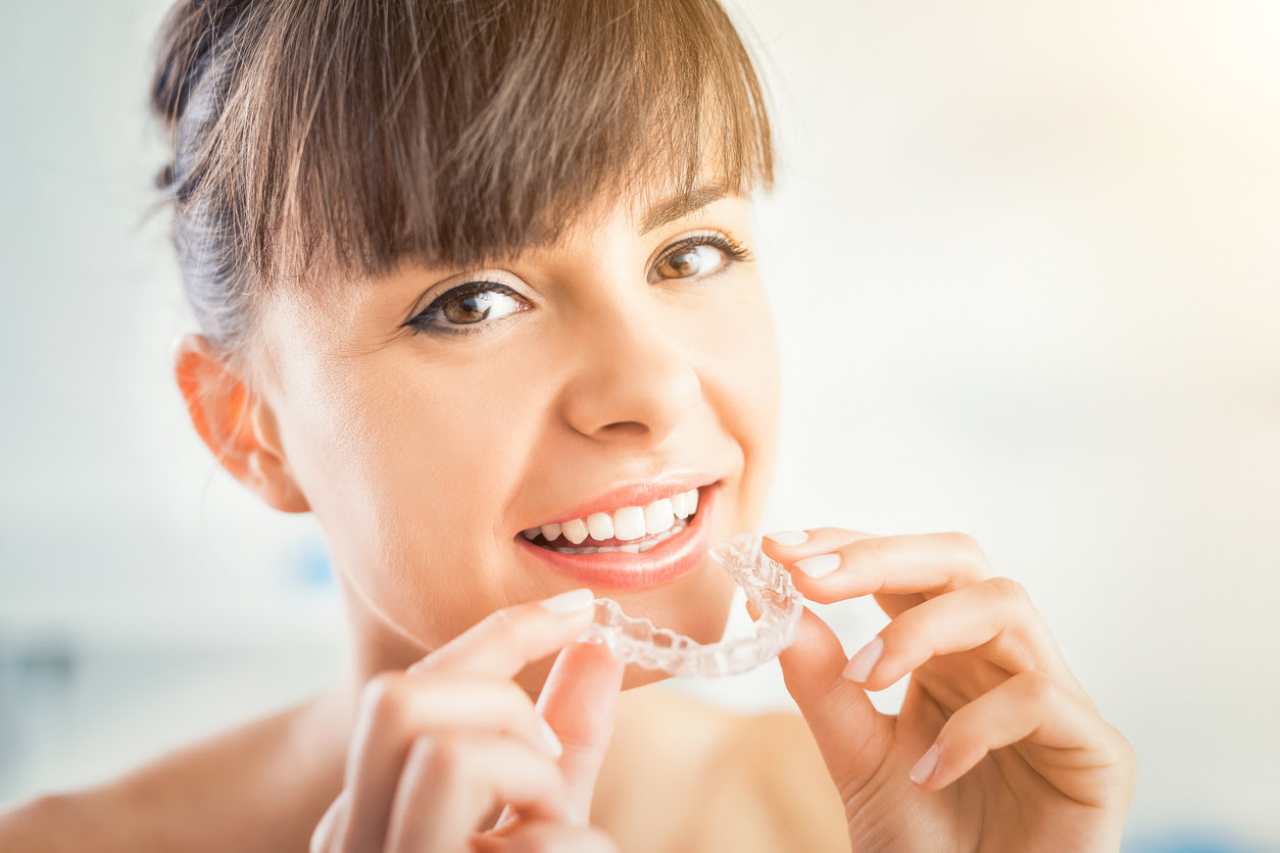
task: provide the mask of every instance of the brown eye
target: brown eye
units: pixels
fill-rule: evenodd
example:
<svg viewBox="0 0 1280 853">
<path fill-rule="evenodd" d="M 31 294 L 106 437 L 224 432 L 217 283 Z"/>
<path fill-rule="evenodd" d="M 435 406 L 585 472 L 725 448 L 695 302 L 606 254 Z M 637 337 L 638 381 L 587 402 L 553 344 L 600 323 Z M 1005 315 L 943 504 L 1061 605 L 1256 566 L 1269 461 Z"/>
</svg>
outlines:
<svg viewBox="0 0 1280 853">
<path fill-rule="evenodd" d="M 527 310 L 529 303 L 515 291 L 504 285 L 494 282 L 472 282 L 460 286 L 440 296 L 426 309 L 409 323 L 416 331 L 441 332 L 460 332 L 460 327 L 476 327 L 476 332 L 509 315 Z"/>
<path fill-rule="evenodd" d="M 481 292 L 466 295 L 452 299 L 445 303 L 443 310 L 443 316 L 451 323 L 462 325 L 477 323 L 485 319 L 493 308 L 493 292 Z"/>
<path fill-rule="evenodd" d="M 715 271 L 724 264 L 726 257 L 723 251 L 713 245 L 704 243 L 684 247 L 660 259 L 656 269 L 660 277 L 665 279 L 694 277 L 708 274 Z"/>
</svg>

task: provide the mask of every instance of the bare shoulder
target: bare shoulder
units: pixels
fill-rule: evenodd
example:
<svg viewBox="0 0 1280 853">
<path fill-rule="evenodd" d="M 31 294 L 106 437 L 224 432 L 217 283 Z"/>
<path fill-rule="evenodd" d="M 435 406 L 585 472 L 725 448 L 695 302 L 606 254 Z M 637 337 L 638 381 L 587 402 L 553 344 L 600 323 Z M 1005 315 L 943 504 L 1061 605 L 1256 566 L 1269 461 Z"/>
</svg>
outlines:
<svg viewBox="0 0 1280 853">
<path fill-rule="evenodd" d="M 333 774 L 335 790 L 341 773 L 341 751 L 335 768 L 324 750 L 303 742 L 315 716 L 330 712 L 325 699 L 317 699 L 198 740 L 152 760 L 111 781 L 91 787 L 39 796 L 0 816 L 0 849 L 17 851 L 148 850 L 298 850 L 297 839 L 307 820 L 317 821 L 326 806 L 322 784 L 299 784 L 298 780 L 318 780 Z"/>
<path fill-rule="evenodd" d="M 9 811 L 0 814 L 0 849 L 20 851 L 73 851 L 83 846 L 84 840 L 91 836 L 74 827 L 68 829 L 68 824 L 81 819 L 81 809 L 74 796 L 66 794 L 47 794 L 28 801 Z"/>
</svg>

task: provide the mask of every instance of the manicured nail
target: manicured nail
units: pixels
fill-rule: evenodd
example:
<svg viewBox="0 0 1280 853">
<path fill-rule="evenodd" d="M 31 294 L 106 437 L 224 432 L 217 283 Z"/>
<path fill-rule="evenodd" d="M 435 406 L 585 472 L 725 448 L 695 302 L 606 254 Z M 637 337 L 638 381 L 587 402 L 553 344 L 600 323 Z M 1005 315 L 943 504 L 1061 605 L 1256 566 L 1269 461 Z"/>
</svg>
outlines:
<svg viewBox="0 0 1280 853">
<path fill-rule="evenodd" d="M 934 743 L 923 755 L 912 768 L 909 773 L 910 780 L 917 785 L 923 784 L 931 774 L 937 765 L 940 750 L 939 743 Z"/>
<path fill-rule="evenodd" d="M 881 637 L 877 636 L 856 653 L 846 666 L 842 674 L 846 679 L 860 683 L 865 682 L 876 663 L 880 658 L 884 648 L 884 643 Z"/>
<path fill-rule="evenodd" d="M 808 576 L 814 578 L 819 578 L 830 574 L 840 567 L 841 559 L 838 554 L 830 553 L 809 557 L 795 561 L 794 565 Z"/>
<path fill-rule="evenodd" d="M 808 540 L 808 533 L 802 530 L 788 530 L 765 534 L 767 538 L 778 544 L 785 545 L 795 545 L 803 543 Z"/>
<path fill-rule="evenodd" d="M 561 613 L 579 610 L 591 605 L 594 599 L 594 593 L 588 588 L 578 588 L 546 599 L 540 602 L 542 607 L 553 612 Z"/>
<path fill-rule="evenodd" d="M 552 728 L 545 719 L 539 716 L 540 732 L 545 744 L 553 757 L 558 758 L 562 755 L 563 751 L 562 743 Z"/>
</svg>

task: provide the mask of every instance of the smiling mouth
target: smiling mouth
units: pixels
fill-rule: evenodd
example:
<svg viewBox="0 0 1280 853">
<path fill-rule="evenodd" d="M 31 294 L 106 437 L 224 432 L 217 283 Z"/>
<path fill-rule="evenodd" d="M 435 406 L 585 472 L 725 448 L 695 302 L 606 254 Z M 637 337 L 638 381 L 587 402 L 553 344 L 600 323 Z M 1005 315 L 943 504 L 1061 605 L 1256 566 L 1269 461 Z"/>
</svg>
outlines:
<svg viewBox="0 0 1280 853">
<path fill-rule="evenodd" d="M 644 553 L 685 530 L 697 515 L 700 498 L 698 487 L 669 497 L 656 500 L 644 506 L 626 506 L 609 513 L 597 512 L 584 517 L 524 530 L 521 535 L 537 547 L 565 554 L 589 554 L 618 552 L 635 554 Z"/>
</svg>

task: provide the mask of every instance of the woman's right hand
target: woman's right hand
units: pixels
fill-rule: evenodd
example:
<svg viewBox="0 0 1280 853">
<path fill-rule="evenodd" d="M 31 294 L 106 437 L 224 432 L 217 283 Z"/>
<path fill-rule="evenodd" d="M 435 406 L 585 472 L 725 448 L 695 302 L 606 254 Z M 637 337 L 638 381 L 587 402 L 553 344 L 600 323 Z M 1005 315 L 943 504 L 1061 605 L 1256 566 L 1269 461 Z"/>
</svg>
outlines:
<svg viewBox="0 0 1280 853">
<path fill-rule="evenodd" d="M 311 853 L 503 850 L 508 851 L 614 851 L 613 842 L 587 824 L 593 788 L 612 731 L 614 707 L 624 668 L 603 646 L 572 643 L 592 619 L 590 590 L 577 590 L 543 601 L 497 611 L 408 669 L 376 675 L 365 688 L 350 743 L 343 789 L 323 816 L 312 836 Z M 525 665 L 561 649 L 536 705 L 512 679 Z M 494 829 L 479 824 L 504 803 L 508 806 Z"/>
</svg>

